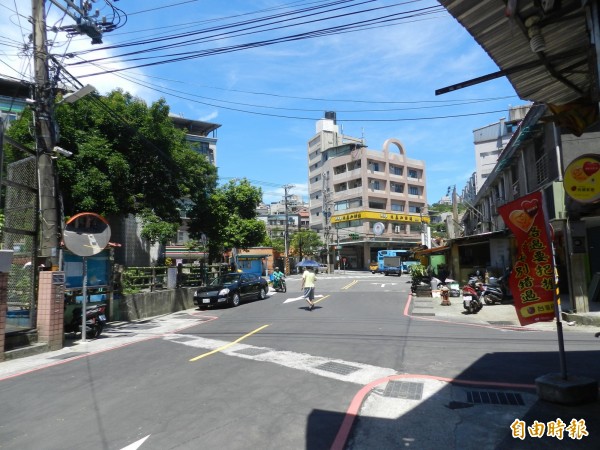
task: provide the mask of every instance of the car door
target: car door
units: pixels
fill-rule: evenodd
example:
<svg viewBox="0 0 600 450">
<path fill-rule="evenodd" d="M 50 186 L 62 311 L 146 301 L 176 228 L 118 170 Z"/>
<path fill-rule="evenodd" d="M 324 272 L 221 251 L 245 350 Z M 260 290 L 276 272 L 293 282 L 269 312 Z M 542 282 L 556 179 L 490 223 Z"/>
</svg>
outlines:
<svg viewBox="0 0 600 450">
<path fill-rule="evenodd" d="M 243 299 L 248 299 L 251 295 L 252 285 L 252 281 L 250 275 L 252 274 L 241 274 L 240 279 L 240 297 Z"/>
</svg>

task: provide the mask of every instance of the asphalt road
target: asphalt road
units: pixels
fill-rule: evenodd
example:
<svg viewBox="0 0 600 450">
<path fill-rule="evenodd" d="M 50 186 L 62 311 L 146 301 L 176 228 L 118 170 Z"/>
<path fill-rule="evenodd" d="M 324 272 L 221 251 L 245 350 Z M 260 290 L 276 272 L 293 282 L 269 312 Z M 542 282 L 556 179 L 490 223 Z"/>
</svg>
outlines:
<svg viewBox="0 0 600 450">
<path fill-rule="evenodd" d="M 524 404 L 497 411 L 491 405 L 482 411 L 492 419 L 478 420 L 469 431 L 492 435 L 495 442 L 510 449 L 515 440 L 505 436 L 516 415 L 524 417 L 536 401 L 530 386 L 538 375 L 559 370 L 556 337 L 550 332 L 509 330 L 499 327 L 478 327 L 446 320 L 421 320 L 407 316 L 408 278 L 350 273 L 318 276 L 316 307 L 312 312 L 300 297 L 299 277 L 288 277 L 288 292 L 273 294 L 265 300 L 246 303 L 238 307 L 178 313 L 178 329 L 127 345 L 83 354 L 54 364 L 0 378 L 0 449 L 218 449 L 439 448 L 497 448 L 481 437 L 473 438 L 456 423 L 480 413 L 459 400 L 464 393 L 454 382 L 461 380 L 488 388 L 517 390 Z M 598 379 L 600 344 L 587 334 L 568 334 L 569 370 Z M 386 382 L 401 376 L 409 380 L 398 387 L 423 390 L 423 397 L 392 404 L 383 391 Z M 138 333 L 151 333 L 157 322 L 137 323 Z M 596 428 L 591 437 L 581 443 L 600 447 Z M 436 396 L 445 402 L 445 409 L 430 401 Z M 538 417 L 554 413 L 538 406 Z M 438 424 L 439 437 L 432 431 L 431 420 Z M 358 419 L 353 422 L 352 406 L 356 406 Z M 110 339 L 121 336 L 115 330 Z M 410 436 L 398 437 L 410 429 Z"/>
</svg>

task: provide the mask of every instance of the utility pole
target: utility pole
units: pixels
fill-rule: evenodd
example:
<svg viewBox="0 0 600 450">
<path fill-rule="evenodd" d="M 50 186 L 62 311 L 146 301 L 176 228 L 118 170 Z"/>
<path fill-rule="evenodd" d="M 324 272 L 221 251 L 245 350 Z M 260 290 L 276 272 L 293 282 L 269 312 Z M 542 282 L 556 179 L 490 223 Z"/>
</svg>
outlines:
<svg viewBox="0 0 600 450">
<path fill-rule="evenodd" d="M 53 156 L 58 138 L 58 129 L 54 115 L 55 93 L 55 80 L 50 80 L 50 74 L 46 27 L 46 0 L 32 0 L 32 14 L 31 18 L 33 30 L 34 58 L 34 118 L 39 199 L 38 204 L 40 223 L 40 243 L 38 255 L 45 263 L 49 263 L 54 271 L 58 269 L 58 250 L 62 227 L 59 212 L 57 176 Z M 92 8 L 92 1 L 82 0 L 79 8 L 70 0 L 65 0 L 66 7 L 57 0 L 49 1 L 76 21 L 76 25 L 61 27 L 60 30 L 73 34 L 85 34 L 92 38 L 92 44 L 102 43 L 102 33 L 116 28 L 113 22 L 99 17 L 98 11 L 92 16 L 87 14 Z M 78 96 L 85 95 L 93 88 L 87 85 Z M 70 101 L 75 101 L 79 97 L 75 95 Z"/>
<path fill-rule="evenodd" d="M 322 189 L 323 204 L 322 206 L 324 221 L 324 225 L 323 230 L 324 238 L 327 254 L 327 266 L 329 271 L 330 263 L 330 250 L 329 246 L 330 238 L 330 230 L 329 219 L 330 215 L 329 204 L 330 200 L 329 181 L 329 172 L 324 172 L 322 175 L 323 184 Z"/>
<path fill-rule="evenodd" d="M 284 185 L 284 203 L 285 213 L 284 236 L 284 271 L 285 275 L 290 275 L 289 256 L 289 237 L 288 233 L 289 229 L 288 214 L 288 190 L 295 186 L 292 185 Z"/>
<path fill-rule="evenodd" d="M 34 98 L 35 102 L 34 113 L 39 200 L 39 209 L 41 228 L 39 256 L 49 262 L 54 271 L 58 266 L 58 247 L 60 231 L 57 202 L 57 190 L 54 163 L 51 154 L 57 139 L 56 127 L 54 119 L 54 89 L 49 78 L 45 8 L 45 0 L 32 0 L 32 9 L 34 52 L 34 67 L 35 77 Z"/>
</svg>

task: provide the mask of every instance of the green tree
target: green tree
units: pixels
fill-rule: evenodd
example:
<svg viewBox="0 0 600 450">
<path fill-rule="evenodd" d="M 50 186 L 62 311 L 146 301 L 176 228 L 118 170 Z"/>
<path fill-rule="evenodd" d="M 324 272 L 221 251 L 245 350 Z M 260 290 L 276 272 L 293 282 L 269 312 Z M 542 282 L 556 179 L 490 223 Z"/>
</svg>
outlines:
<svg viewBox="0 0 600 450">
<path fill-rule="evenodd" d="M 297 256 L 302 259 L 304 255 L 312 255 L 319 252 L 324 245 L 319 236 L 315 231 L 309 230 L 304 230 L 295 233 L 291 238 L 290 245 L 290 254 Z"/>
<path fill-rule="evenodd" d="M 120 90 L 116 90 L 101 98 L 94 96 L 84 98 L 75 103 L 57 105 L 56 117 L 60 132 L 59 146 L 73 152 L 72 158 L 57 158 L 57 170 L 65 215 L 69 216 L 82 211 L 89 211 L 108 216 L 115 215 L 141 214 L 143 219 L 143 235 L 152 242 L 164 242 L 173 235 L 179 222 L 179 199 L 194 196 L 194 201 L 207 201 L 216 187 L 217 177 L 216 168 L 201 155 L 191 149 L 185 140 L 185 133 L 175 128 L 169 114 L 169 107 L 163 99 L 148 105 L 144 101 Z M 9 130 L 11 137 L 26 145 L 33 143 L 31 113 L 27 111 Z"/>
<path fill-rule="evenodd" d="M 196 237 L 203 231 L 208 238 L 208 244 L 210 257 L 213 261 L 224 250 L 228 250 L 233 248 L 244 249 L 258 245 L 264 242 L 267 236 L 264 222 L 257 218 L 256 208 L 262 199 L 262 190 L 251 185 L 247 179 L 233 180 L 219 187 L 204 201 L 192 193 L 191 198 L 195 204 L 192 210 L 192 219 L 190 223 L 190 233 Z"/>
</svg>

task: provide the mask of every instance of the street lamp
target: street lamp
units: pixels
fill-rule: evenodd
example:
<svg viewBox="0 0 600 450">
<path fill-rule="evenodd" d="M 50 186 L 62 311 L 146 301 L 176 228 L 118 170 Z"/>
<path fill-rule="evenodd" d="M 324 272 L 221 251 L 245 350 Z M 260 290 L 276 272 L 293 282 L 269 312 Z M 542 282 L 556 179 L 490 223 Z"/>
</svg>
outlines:
<svg viewBox="0 0 600 450">
<path fill-rule="evenodd" d="M 423 220 L 423 207 L 417 207 L 416 210 L 419 214 L 420 218 L 421 230 L 421 245 L 426 245 L 426 231 Z"/>
</svg>

